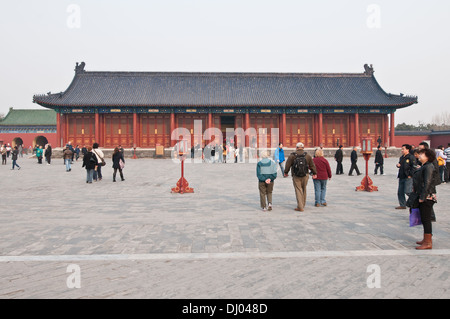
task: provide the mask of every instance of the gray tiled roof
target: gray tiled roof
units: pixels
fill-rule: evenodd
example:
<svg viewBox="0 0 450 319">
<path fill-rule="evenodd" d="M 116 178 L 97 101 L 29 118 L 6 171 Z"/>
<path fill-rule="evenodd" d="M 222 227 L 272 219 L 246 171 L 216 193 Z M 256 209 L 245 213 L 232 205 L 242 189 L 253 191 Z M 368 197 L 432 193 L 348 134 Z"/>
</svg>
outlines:
<svg viewBox="0 0 450 319">
<path fill-rule="evenodd" d="M 327 106 L 348 106 L 405 107 L 417 102 L 417 97 L 394 95 L 386 93 L 379 85 L 372 72 L 356 73 L 192 73 L 166 72 L 87 72 L 78 69 L 72 82 L 66 91 L 58 94 L 34 95 L 34 102 L 47 107 L 116 106 L 175 106 L 179 107 L 200 106 L 214 106 L 218 107 L 249 106 L 273 107 L 279 106 L 302 107 Z"/>
</svg>

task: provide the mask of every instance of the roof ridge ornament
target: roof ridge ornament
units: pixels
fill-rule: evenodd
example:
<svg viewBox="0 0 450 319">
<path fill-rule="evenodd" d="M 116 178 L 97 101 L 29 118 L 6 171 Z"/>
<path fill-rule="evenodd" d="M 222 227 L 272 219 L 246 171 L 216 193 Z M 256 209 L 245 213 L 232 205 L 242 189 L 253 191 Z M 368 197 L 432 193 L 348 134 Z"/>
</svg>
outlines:
<svg viewBox="0 0 450 319">
<path fill-rule="evenodd" d="M 86 71 L 84 70 L 85 66 L 85 62 L 81 62 L 80 65 L 77 61 L 75 69 L 75 73 L 78 74 L 85 73 Z"/>
<path fill-rule="evenodd" d="M 365 64 L 364 67 L 365 71 L 364 74 L 368 76 L 373 76 L 374 71 L 375 72 L 372 64 L 370 64 L 370 66 L 367 64 Z"/>
</svg>

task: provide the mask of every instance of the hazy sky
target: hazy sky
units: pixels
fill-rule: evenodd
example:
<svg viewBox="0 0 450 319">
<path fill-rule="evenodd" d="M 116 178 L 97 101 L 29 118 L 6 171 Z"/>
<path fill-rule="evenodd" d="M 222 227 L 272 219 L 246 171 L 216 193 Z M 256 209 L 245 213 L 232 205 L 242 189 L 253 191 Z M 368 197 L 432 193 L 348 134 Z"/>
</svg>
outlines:
<svg viewBox="0 0 450 319">
<path fill-rule="evenodd" d="M 386 1 L 341 0 L 319 1 L 262 1 L 204 0 L 126 1 L 24 0 L 3 2 L 0 17 L 1 36 L 0 113 L 6 114 L 10 108 L 39 108 L 32 101 L 32 96 L 50 91 L 54 93 L 66 90 L 74 75 L 75 62 L 85 61 L 87 71 L 174 71 L 235 72 L 363 72 L 364 63 L 373 64 L 378 82 L 387 93 L 418 95 L 419 103 L 396 113 L 396 123 L 406 122 L 413 124 L 431 121 L 432 116 L 448 109 L 450 64 L 445 62 L 450 55 L 450 1 L 441 0 L 421 1 L 404 0 Z"/>
</svg>

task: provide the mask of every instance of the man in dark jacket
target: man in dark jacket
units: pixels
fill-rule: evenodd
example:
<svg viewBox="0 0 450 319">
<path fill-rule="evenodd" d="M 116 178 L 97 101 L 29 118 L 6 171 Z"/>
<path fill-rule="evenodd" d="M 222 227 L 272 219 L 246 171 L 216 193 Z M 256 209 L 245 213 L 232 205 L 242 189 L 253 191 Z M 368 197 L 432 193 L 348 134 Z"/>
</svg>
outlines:
<svg viewBox="0 0 450 319">
<path fill-rule="evenodd" d="M 343 159 L 343 146 L 341 145 L 339 145 L 339 149 L 336 152 L 334 156 L 335 159 L 337 163 L 336 174 L 337 175 L 343 174 L 343 167 L 342 163 Z"/>
<path fill-rule="evenodd" d="M 352 152 L 351 153 L 351 167 L 348 175 L 351 176 L 353 175 L 353 170 L 355 170 L 358 176 L 361 175 L 361 174 L 357 165 L 357 157 L 358 159 L 357 151 L 357 147 L 354 147 Z"/>
<path fill-rule="evenodd" d="M 384 175 L 384 169 L 383 171 L 384 165 L 384 159 L 381 150 L 381 145 L 378 145 L 377 150 L 375 156 L 375 169 L 374 173 L 376 176 L 379 168 L 380 170 L 380 174 L 383 175 Z"/>
<path fill-rule="evenodd" d="M 410 152 L 411 148 L 410 144 L 403 144 L 402 147 L 402 155 L 399 160 L 399 162 L 396 167 L 399 168 L 398 177 L 399 181 L 398 190 L 398 196 L 399 206 L 395 209 L 406 209 L 406 197 L 405 195 L 409 196 L 412 191 L 412 177 L 414 172 L 415 158 Z"/>
</svg>

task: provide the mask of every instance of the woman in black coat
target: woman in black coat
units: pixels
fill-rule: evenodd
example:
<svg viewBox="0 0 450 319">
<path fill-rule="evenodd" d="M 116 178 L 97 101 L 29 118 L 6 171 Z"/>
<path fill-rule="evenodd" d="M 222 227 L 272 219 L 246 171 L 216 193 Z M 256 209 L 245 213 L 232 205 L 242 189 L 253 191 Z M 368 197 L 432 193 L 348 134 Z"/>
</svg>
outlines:
<svg viewBox="0 0 450 319">
<path fill-rule="evenodd" d="M 413 178 L 413 189 L 414 195 L 417 199 L 419 207 L 421 219 L 424 230 L 424 236 L 422 241 L 416 242 L 419 246 L 415 249 L 432 249 L 432 223 L 431 225 L 433 206 L 436 202 L 436 171 L 433 162 L 436 158 L 435 151 L 428 149 L 423 149 L 419 151 L 419 160 L 422 164 L 422 167 L 415 172 Z"/>
<path fill-rule="evenodd" d="M 123 155 L 123 154 L 119 149 L 117 146 L 114 150 L 112 157 L 113 166 L 111 167 L 114 169 L 113 178 L 113 182 L 116 182 L 116 174 L 118 169 L 119 171 L 119 173 L 122 181 L 124 181 L 124 179 L 122 170 L 121 161 L 124 165 L 125 161 Z"/>
<path fill-rule="evenodd" d="M 82 167 L 85 167 L 87 172 L 87 176 L 86 183 L 92 183 L 94 171 L 98 165 L 98 161 L 96 156 L 94 155 L 92 151 L 92 147 L 89 146 L 87 149 L 87 153 L 84 155 L 83 159 L 83 163 Z"/>
</svg>

